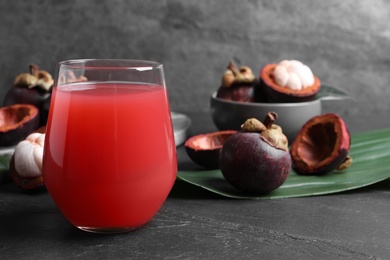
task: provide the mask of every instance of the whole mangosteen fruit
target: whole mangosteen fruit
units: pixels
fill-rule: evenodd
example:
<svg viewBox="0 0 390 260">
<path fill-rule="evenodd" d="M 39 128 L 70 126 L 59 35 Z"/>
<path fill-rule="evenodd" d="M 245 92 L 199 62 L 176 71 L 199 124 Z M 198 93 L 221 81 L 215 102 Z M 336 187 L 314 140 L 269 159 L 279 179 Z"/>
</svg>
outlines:
<svg viewBox="0 0 390 260">
<path fill-rule="evenodd" d="M 307 175 L 322 175 L 330 172 L 336 169 L 341 170 L 348 168 L 352 162 L 352 158 L 348 155 L 350 150 L 351 140 L 350 134 L 346 124 L 342 118 L 336 114 L 331 113 L 330 113 L 314 117 L 304 124 L 302 128 L 298 133 L 291 147 L 290 151 L 293 163 L 293 168 L 298 174 Z"/>
<path fill-rule="evenodd" d="M 251 69 L 247 66 L 242 66 L 238 68 L 233 62 L 230 62 L 225 72 L 222 77 L 221 85 L 218 89 L 217 94 L 217 98 L 234 101 L 241 102 L 253 102 L 253 97 L 254 87 L 257 81 Z"/>
<path fill-rule="evenodd" d="M 33 64 L 29 66 L 30 70 L 30 73 L 22 73 L 17 76 L 14 81 L 13 85 L 6 95 L 4 101 L 4 106 L 7 106 L 15 104 L 29 104 L 33 105 L 39 109 L 40 113 L 40 124 L 45 125 L 47 121 L 47 113 L 45 103 L 50 102 L 51 97 L 52 87 L 54 81 L 51 75 L 46 71 L 40 70 L 38 66 Z"/>
<path fill-rule="evenodd" d="M 267 114 L 264 124 L 253 118 L 247 120 L 241 127 L 241 131 L 233 135 L 226 140 L 222 148 L 220 156 L 220 169 L 225 179 L 233 186 L 239 190 L 252 194 L 264 194 L 273 191 L 283 184 L 291 170 L 291 159 L 288 148 L 288 141 L 286 137 L 283 133 L 281 127 L 273 123 L 277 120 L 277 115 L 274 111 Z"/>
</svg>

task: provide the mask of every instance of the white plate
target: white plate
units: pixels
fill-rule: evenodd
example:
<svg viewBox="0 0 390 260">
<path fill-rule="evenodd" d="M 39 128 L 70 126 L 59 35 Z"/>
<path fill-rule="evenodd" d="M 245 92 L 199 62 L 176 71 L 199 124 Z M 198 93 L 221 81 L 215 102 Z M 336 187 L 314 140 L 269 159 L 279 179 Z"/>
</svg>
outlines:
<svg viewBox="0 0 390 260">
<path fill-rule="evenodd" d="M 176 146 L 183 144 L 187 137 L 189 128 L 191 124 L 191 121 L 189 117 L 183 114 L 178 113 L 174 112 L 171 112 L 172 122 L 174 130 L 174 134 L 175 142 Z"/>
</svg>

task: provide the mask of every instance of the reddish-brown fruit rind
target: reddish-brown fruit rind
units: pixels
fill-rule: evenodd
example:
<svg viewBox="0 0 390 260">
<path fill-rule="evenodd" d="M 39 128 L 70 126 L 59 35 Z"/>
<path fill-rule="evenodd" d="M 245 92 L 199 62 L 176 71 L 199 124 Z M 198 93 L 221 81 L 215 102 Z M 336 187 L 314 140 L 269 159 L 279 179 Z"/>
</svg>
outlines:
<svg viewBox="0 0 390 260">
<path fill-rule="evenodd" d="M 4 104 L 6 106 L 17 104 L 30 104 L 36 106 L 40 110 L 41 120 L 40 125 L 45 125 L 47 121 L 48 112 L 47 105 L 44 103 L 49 103 L 51 98 L 51 92 L 48 92 L 39 88 L 34 88 L 30 89 L 23 86 L 14 85 L 8 92 L 5 97 Z"/>
<path fill-rule="evenodd" d="M 219 168 L 219 161 L 220 151 L 225 141 L 231 136 L 238 132 L 234 130 L 227 130 L 225 131 L 221 131 L 210 133 L 197 135 L 193 136 L 186 140 L 184 145 L 187 153 L 191 160 L 197 164 L 203 167 L 210 169 L 215 169 Z"/>
<path fill-rule="evenodd" d="M 39 126 L 39 111 L 34 105 L 26 104 L 17 104 L 13 105 L 0 108 L 0 116 L 1 120 L 0 129 L 0 146 L 11 146 L 16 144 L 27 137 L 31 133 L 36 130 Z"/>
<path fill-rule="evenodd" d="M 10 162 L 9 169 L 10 176 L 13 181 L 15 185 L 25 190 L 30 190 L 39 188 L 44 186 L 44 179 L 42 175 L 34 178 L 25 178 L 21 177 L 19 173 L 16 171 L 15 166 L 15 158 L 14 154 L 11 158 Z"/>
<path fill-rule="evenodd" d="M 350 150 L 351 142 L 350 134 L 346 124 L 342 118 L 333 113 L 330 113 L 314 117 L 304 124 L 291 146 L 290 151 L 293 162 L 293 167 L 296 172 L 303 175 L 323 175 L 334 170 L 343 163 L 346 159 Z"/>
<path fill-rule="evenodd" d="M 261 93 L 266 96 L 269 102 L 278 103 L 283 103 L 304 102 L 308 101 L 313 100 L 320 89 L 321 85 L 319 78 L 314 75 L 314 83 L 312 86 L 305 88 L 301 90 L 294 90 L 284 87 L 278 85 L 274 80 L 272 74 L 273 71 L 278 64 L 267 64 L 261 69 L 260 74 L 260 81 L 256 88 L 258 88 L 254 93 Z"/>
</svg>

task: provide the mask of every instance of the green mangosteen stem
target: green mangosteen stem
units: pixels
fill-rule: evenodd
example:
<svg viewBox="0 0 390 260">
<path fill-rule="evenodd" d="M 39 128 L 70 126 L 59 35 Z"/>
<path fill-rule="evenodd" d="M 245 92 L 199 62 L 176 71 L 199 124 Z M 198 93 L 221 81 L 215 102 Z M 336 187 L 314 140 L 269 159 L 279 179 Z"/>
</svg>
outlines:
<svg viewBox="0 0 390 260">
<path fill-rule="evenodd" d="M 266 117 L 263 124 L 265 125 L 267 129 L 271 129 L 274 122 L 277 120 L 278 116 L 276 112 L 269 112 L 266 116 Z"/>
</svg>

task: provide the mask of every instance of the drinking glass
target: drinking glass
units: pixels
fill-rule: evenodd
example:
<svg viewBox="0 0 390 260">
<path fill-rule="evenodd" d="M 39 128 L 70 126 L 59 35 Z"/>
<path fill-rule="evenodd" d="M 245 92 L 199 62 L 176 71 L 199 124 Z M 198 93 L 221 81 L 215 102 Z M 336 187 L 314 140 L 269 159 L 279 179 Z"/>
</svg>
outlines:
<svg viewBox="0 0 390 260">
<path fill-rule="evenodd" d="M 150 221 L 165 201 L 175 181 L 177 170 L 177 157 L 171 118 L 162 64 L 151 61 L 123 60 L 92 60 L 72 60 L 60 62 L 57 67 L 46 133 L 43 164 L 43 174 L 46 186 L 55 203 L 67 219 L 75 226 L 86 231 L 101 233 L 115 233 L 135 230 Z"/>
</svg>

